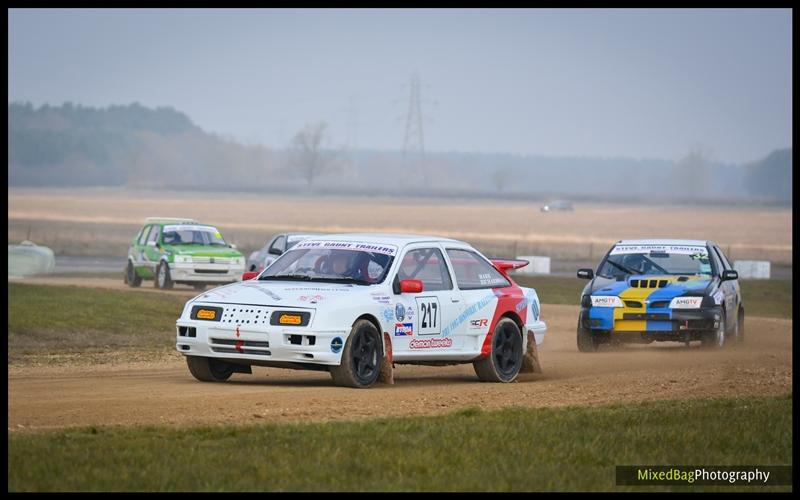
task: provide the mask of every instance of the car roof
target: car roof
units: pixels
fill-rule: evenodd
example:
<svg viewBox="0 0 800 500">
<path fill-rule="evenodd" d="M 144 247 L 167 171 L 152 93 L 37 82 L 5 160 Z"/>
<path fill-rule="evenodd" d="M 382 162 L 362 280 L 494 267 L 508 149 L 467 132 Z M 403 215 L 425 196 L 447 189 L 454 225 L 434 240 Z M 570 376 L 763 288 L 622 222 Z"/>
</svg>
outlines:
<svg viewBox="0 0 800 500">
<path fill-rule="evenodd" d="M 675 245 L 698 246 L 707 246 L 708 240 L 673 239 L 636 239 L 634 240 L 620 240 L 615 244 L 634 245 Z"/>
<path fill-rule="evenodd" d="M 167 224 L 171 223 L 192 224 L 198 224 L 200 223 L 196 220 L 188 218 L 182 218 L 160 217 L 149 217 L 144 220 L 146 224 L 152 223 Z"/>
<path fill-rule="evenodd" d="M 311 232 L 291 232 L 287 233 L 280 233 L 279 236 L 282 235 L 286 236 L 287 238 L 291 238 L 301 236 L 315 236 L 324 234 L 325 233 Z"/>
<path fill-rule="evenodd" d="M 339 234 L 327 234 L 313 238 L 314 240 L 325 241 L 347 241 L 370 242 L 385 244 L 391 244 L 399 246 L 403 246 L 414 243 L 427 242 L 444 242 L 469 245 L 462 241 L 434 236 L 426 235 L 405 234 L 383 233 L 341 233 Z"/>
</svg>

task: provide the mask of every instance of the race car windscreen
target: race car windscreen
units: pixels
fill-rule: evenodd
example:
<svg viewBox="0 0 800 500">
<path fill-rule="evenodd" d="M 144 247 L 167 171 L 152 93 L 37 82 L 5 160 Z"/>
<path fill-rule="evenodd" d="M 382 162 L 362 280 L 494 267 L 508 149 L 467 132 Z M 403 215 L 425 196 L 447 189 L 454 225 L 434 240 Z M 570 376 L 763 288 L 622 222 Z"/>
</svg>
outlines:
<svg viewBox="0 0 800 500">
<path fill-rule="evenodd" d="M 299 243 L 280 257 L 259 276 L 258 280 L 297 281 L 348 283 L 369 285 L 383 282 L 391 266 L 396 248 L 379 245 L 374 245 L 345 242 L 323 242 L 304 241 Z"/>
<path fill-rule="evenodd" d="M 632 245 L 617 245 L 610 253 L 597 272 L 598 276 L 619 279 L 629 275 L 677 275 L 712 276 L 712 268 L 707 249 L 699 246 Z"/>
<path fill-rule="evenodd" d="M 193 245 L 228 246 L 221 234 L 215 227 L 208 226 L 182 225 L 164 226 L 163 243 L 169 245 Z"/>
<path fill-rule="evenodd" d="M 287 240 L 286 248 L 287 250 L 293 247 L 298 243 L 314 235 L 299 235 L 297 236 L 289 236 Z"/>
</svg>

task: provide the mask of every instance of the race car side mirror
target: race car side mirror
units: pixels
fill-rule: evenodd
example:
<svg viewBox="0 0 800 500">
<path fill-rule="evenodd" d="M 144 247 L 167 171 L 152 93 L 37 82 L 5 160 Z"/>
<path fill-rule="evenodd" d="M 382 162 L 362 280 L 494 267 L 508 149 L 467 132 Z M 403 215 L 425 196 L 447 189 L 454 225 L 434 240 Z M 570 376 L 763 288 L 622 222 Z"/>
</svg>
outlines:
<svg viewBox="0 0 800 500">
<path fill-rule="evenodd" d="M 595 276 L 592 269 L 579 269 L 577 272 L 577 277 L 583 279 L 591 279 Z"/>
<path fill-rule="evenodd" d="M 400 293 L 419 293 L 423 292 L 423 283 L 421 280 L 411 279 L 406 280 L 400 280 Z"/>
<path fill-rule="evenodd" d="M 738 278 L 738 272 L 735 270 L 724 270 L 722 274 L 722 281 L 733 280 L 737 280 Z"/>
</svg>

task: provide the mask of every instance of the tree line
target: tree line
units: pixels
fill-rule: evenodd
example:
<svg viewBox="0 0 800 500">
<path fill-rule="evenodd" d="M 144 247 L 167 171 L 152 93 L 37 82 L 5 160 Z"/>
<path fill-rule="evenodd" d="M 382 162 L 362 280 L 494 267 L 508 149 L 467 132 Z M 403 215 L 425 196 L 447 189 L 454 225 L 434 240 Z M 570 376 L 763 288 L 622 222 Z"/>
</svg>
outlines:
<svg viewBox="0 0 800 500">
<path fill-rule="evenodd" d="M 701 144 L 692 145 L 678 161 L 657 159 L 569 157 L 480 153 L 428 152 L 424 158 L 406 157 L 399 151 L 348 150 L 330 147 L 330 127 L 323 121 L 306 124 L 283 149 L 244 145 L 202 130 L 185 114 L 170 107 L 149 108 L 136 103 L 98 108 L 65 103 L 59 106 L 12 103 L 8 105 L 8 185 L 45 186 L 118 186 L 179 189 L 343 192 L 355 190 L 393 194 L 495 193 L 499 196 L 532 194 L 571 197 L 590 196 L 612 200 L 639 199 L 752 199 L 785 202 L 791 201 L 792 149 L 776 150 L 762 159 L 746 164 L 727 164 L 715 161 L 711 152 Z"/>
</svg>

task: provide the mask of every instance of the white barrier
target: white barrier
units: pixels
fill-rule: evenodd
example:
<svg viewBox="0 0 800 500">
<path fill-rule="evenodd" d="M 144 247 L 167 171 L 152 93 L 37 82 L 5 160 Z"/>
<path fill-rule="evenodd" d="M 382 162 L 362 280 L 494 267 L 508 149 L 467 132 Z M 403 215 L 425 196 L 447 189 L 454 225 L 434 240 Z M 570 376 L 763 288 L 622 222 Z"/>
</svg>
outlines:
<svg viewBox="0 0 800 500">
<path fill-rule="evenodd" d="M 528 265 L 516 271 L 517 273 L 526 275 L 541 274 L 550 274 L 550 264 L 551 260 L 550 257 L 538 256 L 519 256 L 516 258 L 529 261 Z"/>
<path fill-rule="evenodd" d="M 8 245 L 8 277 L 14 277 L 39 274 L 46 274 L 54 272 L 55 267 L 54 251 L 47 247 L 38 246 L 29 241 L 24 241 L 18 245 Z"/>
<path fill-rule="evenodd" d="M 748 279 L 770 279 L 770 261 L 764 261 L 736 260 L 733 264 L 734 269 L 738 272 L 739 278 Z"/>
</svg>

